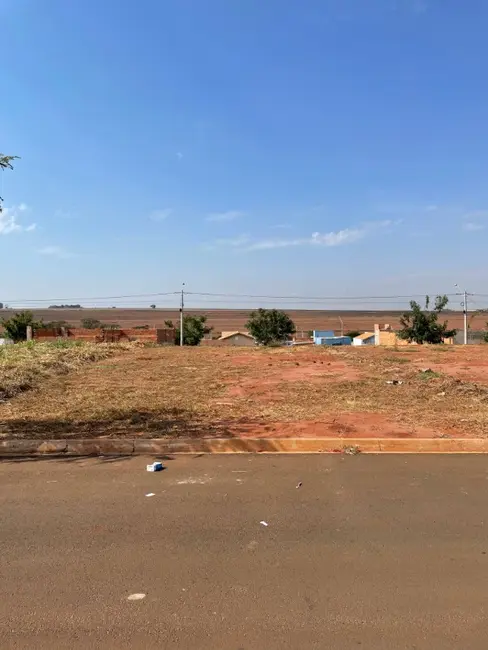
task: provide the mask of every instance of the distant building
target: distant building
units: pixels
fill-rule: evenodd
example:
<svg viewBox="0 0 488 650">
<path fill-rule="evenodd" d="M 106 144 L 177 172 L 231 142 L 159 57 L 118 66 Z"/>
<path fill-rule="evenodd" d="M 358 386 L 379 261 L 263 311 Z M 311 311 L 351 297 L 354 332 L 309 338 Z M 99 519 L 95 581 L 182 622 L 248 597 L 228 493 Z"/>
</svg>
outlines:
<svg viewBox="0 0 488 650">
<path fill-rule="evenodd" d="M 334 331 L 330 330 L 314 330 L 313 333 L 313 339 L 314 343 L 318 345 L 322 344 L 321 340 L 325 338 L 334 338 Z"/>
<path fill-rule="evenodd" d="M 417 345 L 417 343 L 402 339 L 398 335 L 391 327 L 388 323 L 381 327 L 379 324 L 375 324 L 374 328 L 375 332 L 374 335 L 375 341 L 375 345 L 390 346 L 402 346 Z M 443 343 L 447 345 L 453 345 L 455 342 L 454 338 L 443 338 Z"/>
<path fill-rule="evenodd" d="M 251 347 L 256 345 L 255 340 L 251 335 L 246 332 L 236 331 L 231 332 L 222 332 L 221 338 L 217 339 L 225 345 L 234 346 L 244 346 Z"/>
<path fill-rule="evenodd" d="M 351 337 L 347 336 L 334 336 L 330 337 L 324 337 L 315 339 L 315 343 L 318 345 L 341 346 L 350 346 L 352 342 Z"/>
<path fill-rule="evenodd" d="M 352 343 L 353 346 L 371 345 L 375 345 L 375 332 L 365 332 L 353 338 Z"/>
</svg>

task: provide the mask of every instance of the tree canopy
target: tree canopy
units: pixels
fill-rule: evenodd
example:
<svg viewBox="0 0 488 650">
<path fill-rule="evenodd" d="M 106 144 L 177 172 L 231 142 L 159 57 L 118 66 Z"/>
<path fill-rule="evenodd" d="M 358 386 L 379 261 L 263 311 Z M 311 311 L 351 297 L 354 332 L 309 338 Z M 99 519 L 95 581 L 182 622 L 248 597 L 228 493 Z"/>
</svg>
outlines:
<svg viewBox="0 0 488 650">
<path fill-rule="evenodd" d="M 205 335 L 211 332 L 212 328 L 206 325 L 207 318 L 206 316 L 184 315 L 183 320 L 183 345 L 194 346 L 199 345 Z M 171 329 L 175 329 L 175 344 L 180 345 L 180 328 L 175 326 L 171 320 L 166 320 L 165 325 Z"/>
<path fill-rule="evenodd" d="M 5 337 L 16 342 L 26 341 L 27 337 L 27 327 L 30 326 L 34 329 L 37 329 L 43 327 L 42 321 L 35 321 L 33 313 L 30 311 L 22 311 L 17 313 L 9 319 L 2 318 L 0 322 L 4 330 Z"/>
<path fill-rule="evenodd" d="M 415 301 L 410 302 L 411 311 L 404 313 L 400 319 L 402 328 L 398 333 L 399 338 L 420 344 L 439 344 L 443 343 L 445 338 L 455 337 L 457 330 L 448 328 L 447 320 L 441 323 L 438 319 L 440 314 L 446 307 L 449 301 L 447 295 L 437 295 L 433 309 L 429 309 L 430 305 L 430 297 L 426 295 L 425 305 L 424 309 Z"/>
<path fill-rule="evenodd" d="M 282 343 L 289 339 L 296 331 L 295 324 L 285 312 L 274 309 L 264 309 L 260 308 L 250 314 L 249 320 L 246 324 L 246 328 L 259 344 L 268 345 L 275 343 Z"/>
<path fill-rule="evenodd" d="M 18 158 L 18 156 L 11 156 L 0 153 L 0 171 L 2 171 L 6 169 L 13 169 L 13 166 L 12 161 Z M 0 212 L 2 212 L 2 202 L 3 200 L 1 196 L 0 197 Z"/>
</svg>

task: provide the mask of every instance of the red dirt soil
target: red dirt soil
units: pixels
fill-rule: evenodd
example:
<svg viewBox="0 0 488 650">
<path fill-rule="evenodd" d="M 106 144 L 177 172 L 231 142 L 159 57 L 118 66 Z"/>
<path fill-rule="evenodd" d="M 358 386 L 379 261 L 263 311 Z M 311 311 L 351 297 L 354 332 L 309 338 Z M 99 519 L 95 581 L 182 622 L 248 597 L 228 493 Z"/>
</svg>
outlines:
<svg viewBox="0 0 488 650">
<path fill-rule="evenodd" d="M 293 422 L 275 423 L 259 425 L 245 425 L 233 427 L 233 432 L 237 436 L 247 438 L 335 438 L 341 439 L 354 438 L 434 438 L 439 437 L 438 431 L 424 427 L 408 428 L 398 423 L 390 421 L 384 415 L 364 412 L 366 413 L 357 413 L 339 414 L 320 421 Z M 465 437 L 457 434 L 452 437 Z"/>
</svg>

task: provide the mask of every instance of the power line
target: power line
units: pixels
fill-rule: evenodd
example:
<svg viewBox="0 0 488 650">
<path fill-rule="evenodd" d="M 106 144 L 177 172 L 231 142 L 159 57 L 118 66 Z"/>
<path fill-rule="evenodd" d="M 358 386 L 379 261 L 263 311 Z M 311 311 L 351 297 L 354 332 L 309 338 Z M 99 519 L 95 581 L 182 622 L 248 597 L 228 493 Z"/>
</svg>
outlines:
<svg viewBox="0 0 488 650">
<path fill-rule="evenodd" d="M 8 303 L 30 303 L 49 302 L 53 303 L 66 301 L 67 302 L 75 302 L 73 301 L 83 302 L 103 300 L 110 300 L 145 297 L 166 296 L 179 294 L 181 292 L 166 292 L 164 293 L 134 294 L 130 295 L 109 296 L 78 298 L 61 298 L 39 299 L 28 299 L 6 300 L 3 302 Z"/>
<path fill-rule="evenodd" d="M 390 299 L 400 299 L 421 298 L 425 298 L 425 294 L 398 295 L 384 296 L 295 296 L 258 295 L 248 294 L 209 293 L 205 292 L 185 292 L 186 295 L 211 296 L 219 297 L 240 298 L 276 299 L 289 299 L 318 300 L 322 301 L 329 300 L 368 300 L 373 299 L 377 300 Z M 454 296 L 459 294 L 445 294 L 449 296 Z"/>
</svg>

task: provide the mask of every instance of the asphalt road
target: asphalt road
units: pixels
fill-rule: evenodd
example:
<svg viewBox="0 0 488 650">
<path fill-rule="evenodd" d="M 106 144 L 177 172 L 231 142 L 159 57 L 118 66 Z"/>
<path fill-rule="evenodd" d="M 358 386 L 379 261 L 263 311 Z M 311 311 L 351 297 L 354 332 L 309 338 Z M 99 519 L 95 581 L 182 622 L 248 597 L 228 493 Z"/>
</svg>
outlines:
<svg viewBox="0 0 488 650">
<path fill-rule="evenodd" d="M 488 458 L 484 456 L 258 456 L 181 457 L 167 462 L 165 472 L 146 473 L 144 457 L 113 461 L 87 460 L 4 461 L 0 463 L 0 648 L 91 649 L 298 650 L 487 649 L 488 546 L 487 527 Z M 127 600 L 134 593 L 146 594 L 142 600 Z"/>
</svg>

